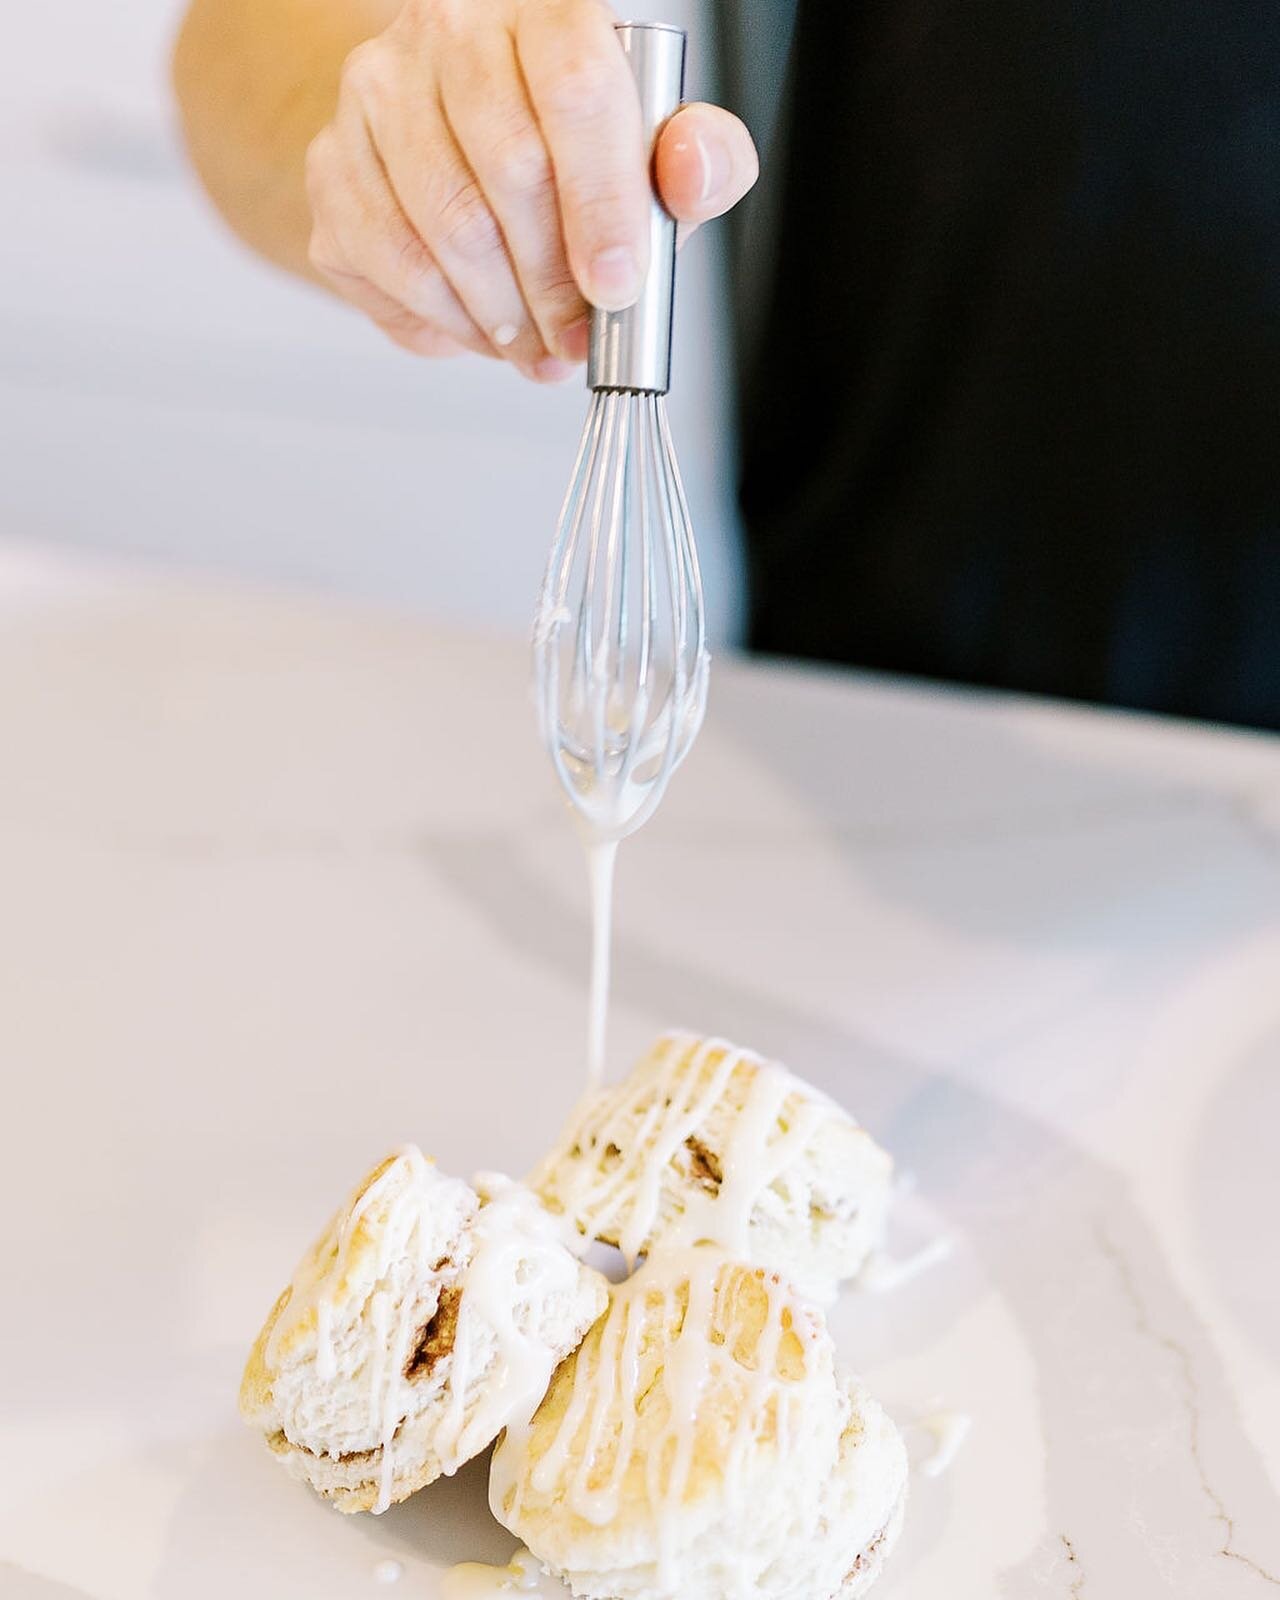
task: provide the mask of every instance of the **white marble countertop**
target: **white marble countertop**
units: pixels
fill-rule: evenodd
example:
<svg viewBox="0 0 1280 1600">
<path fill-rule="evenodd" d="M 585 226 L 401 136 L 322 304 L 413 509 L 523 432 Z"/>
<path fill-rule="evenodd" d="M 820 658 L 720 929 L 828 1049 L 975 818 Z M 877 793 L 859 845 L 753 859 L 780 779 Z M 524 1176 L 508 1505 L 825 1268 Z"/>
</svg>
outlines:
<svg viewBox="0 0 1280 1600">
<path fill-rule="evenodd" d="M 432 1597 L 440 1564 L 505 1557 L 513 1542 L 483 1512 L 483 1474 L 472 1469 L 377 1520 L 337 1518 L 283 1476 L 235 1416 L 234 1394 L 246 1346 L 299 1251 L 358 1172 L 386 1147 L 414 1138 L 454 1171 L 530 1165 L 580 1081 L 586 958 L 584 871 L 534 737 L 522 647 L 311 602 L 66 569 L 10 553 L 0 560 L 0 1145 L 6 1294 L 0 1403 L 0 1593 L 8 1600 L 361 1600 L 385 1557 L 404 1565 L 397 1594 Z M 669 1022 L 722 1033 L 783 1059 L 842 1098 L 917 1178 L 898 1223 L 902 1244 L 941 1226 L 956 1244 L 951 1259 L 892 1295 L 846 1297 L 836 1318 L 840 1345 L 900 1419 L 939 1403 L 973 1412 L 973 1432 L 950 1474 L 916 1483 L 904 1541 L 876 1595 L 888 1600 L 1246 1599 L 1280 1592 L 1280 746 L 1273 740 L 813 672 L 718 664 L 705 734 L 656 821 L 620 857 L 613 1057 L 620 1064 Z"/>
</svg>

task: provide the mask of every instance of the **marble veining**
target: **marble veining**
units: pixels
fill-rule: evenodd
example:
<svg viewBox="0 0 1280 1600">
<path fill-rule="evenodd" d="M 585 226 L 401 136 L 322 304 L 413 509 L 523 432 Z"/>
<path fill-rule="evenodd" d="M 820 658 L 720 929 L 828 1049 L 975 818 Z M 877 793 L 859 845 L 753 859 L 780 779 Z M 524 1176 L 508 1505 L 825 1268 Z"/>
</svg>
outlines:
<svg viewBox="0 0 1280 1600">
<path fill-rule="evenodd" d="M 1210 1481 L 1204 1464 L 1201 1447 L 1201 1399 L 1191 1352 L 1176 1338 L 1153 1327 L 1128 1261 L 1112 1240 L 1102 1224 L 1097 1227 L 1098 1247 L 1112 1264 L 1132 1310 L 1137 1331 L 1171 1359 L 1177 1371 L 1185 1408 L 1187 1444 L 1197 1477 L 1213 1519 L 1220 1525 L 1223 1541 L 1217 1553 L 1225 1559 L 1239 1563 L 1270 1585 L 1280 1587 L 1280 1579 L 1251 1557 L 1235 1548 L 1235 1521 L 1219 1492 Z M 1063 1537 L 1074 1562 L 1074 1551 Z"/>
<path fill-rule="evenodd" d="M 0 1589 L 83 1600 L 354 1600 L 384 1562 L 404 1570 L 396 1592 L 434 1599 L 444 1567 L 503 1559 L 511 1540 L 487 1515 L 483 1460 L 373 1522 L 337 1517 L 287 1480 L 233 1416 L 245 1345 L 349 1173 L 410 1138 L 457 1171 L 531 1166 L 579 1082 L 588 929 L 580 856 L 548 783 L 525 695 L 525 647 L 292 600 L 78 572 L 6 594 L 0 548 L 0 744 L 7 762 L 0 798 L 0 1059 L 18 1063 L 0 1123 L 0 1252 L 14 1281 L 39 1285 L 41 1316 L 13 1320 L 0 1381 Z M 1280 1356 L 1256 1281 L 1280 1204 L 1280 1176 L 1265 1147 L 1280 1036 L 1280 744 L 1018 701 L 722 661 L 701 742 L 619 880 L 613 1034 L 620 1059 L 672 1024 L 721 1033 L 784 1060 L 848 1104 L 919 1180 L 897 1203 L 917 1234 L 952 1238 L 951 1257 L 889 1294 L 846 1296 L 831 1323 L 843 1354 L 903 1419 L 943 1401 L 976 1421 L 951 1470 L 916 1484 L 904 1540 L 878 1592 L 887 1600 L 1240 1600 L 1274 1591 L 1280 1569 Z M 85 1307 L 96 1308 L 93 1361 L 83 1360 Z"/>
<path fill-rule="evenodd" d="M 1070 1568 L 1068 1593 L 1072 1600 L 1077 1600 L 1084 1590 L 1086 1577 L 1080 1567 L 1080 1562 L 1073 1543 L 1065 1533 L 1059 1536 Z"/>
<path fill-rule="evenodd" d="M 1148 1583 L 1163 1573 L 1160 1542 L 1183 1534 L 1163 1477 L 1146 1470 L 1138 1443 L 1116 1455 L 1116 1482 L 1097 1472 L 1091 1455 L 1113 1451 L 1111 1428 L 1129 1410 L 1159 1426 L 1165 1420 L 1163 1379 L 1144 1359 L 1114 1349 L 1113 1327 L 1130 1309 L 1099 1246 L 1094 1217 L 1107 1216 L 1137 1254 L 1181 1322 L 1196 1323 L 1169 1274 L 1159 1242 L 1134 1206 L 1121 1177 L 1060 1130 L 907 1058 L 890 1056 L 859 1034 L 829 1027 L 763 987 L 751 989 L 719 973 L 685 972 L 655 944 L 627 929 L 625 914 L 618 944 L 616 994 L 619 1004 L 651 1011 L 659 995 L 676 1016 L 735 1017 L 746 1034 L 785 1055 L 799 1052 L 821 1084 L 846 1098 L 962 1226 L 1000 1281 L 1038 1364 L 1051 1496 L 1089 1534 L 1088 1548 L 1128 1541 L 1126 1571 Z M 568 974 L 580 956 L 581 932 L 576 914 L 549 904 L 517 846 L 492 838 L 432 858 L 458 899 L 486 916 L 496 934 L 517 946 L 523 957 Z M 1223 1411 L 1219 1420 L 1255 1503 L 1266 1499 L 1265 1474 L 1234 1414 Z M 1008 1245 L 1021 1238 L 1031 1176 L 1037 1192 L 1035 1232 L 1012 1260 Z M 1023 1581 L 1043 1587 L 1038 1558 L 1018 1574 L 1008 1573 L 1010 1597 L 1024 1594 Z M 1097 1390 L 1098 1404 L 1082 1417 L 1078 1396 L 1083 1383 Z M 1126 1529 L 1117 1510 L 1118 1483 L 1132 1500 Z M 1187 1572 L 1198 1583 L 1210 1576 L 1188 1549 Z M 1280 1529 L 1273 1521 L 1265 1530 L 1280 1548 Z M 840 1064 L 847 1078 L 823 1077 Z M 1043 1271 L 1045 1260 L 1058 1264 L 1052 1276 Z"/>
</svg>

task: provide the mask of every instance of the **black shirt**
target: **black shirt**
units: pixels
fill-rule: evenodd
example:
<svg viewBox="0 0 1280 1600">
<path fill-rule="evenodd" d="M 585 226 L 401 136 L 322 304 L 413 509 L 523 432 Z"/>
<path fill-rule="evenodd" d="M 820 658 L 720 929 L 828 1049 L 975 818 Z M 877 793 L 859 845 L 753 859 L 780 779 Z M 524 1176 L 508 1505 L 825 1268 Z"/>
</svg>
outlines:
<svg viewBox="0 0 1280 1600">
<path fill-rule="evenodd" d="M 760 649 L 1280 728 L 1280 2 L 1272 0 L 799 0 L 775 271 L 760 344 L 743 388 L 743 505 L 749 544 L 752 645 Z"/>
</svg>

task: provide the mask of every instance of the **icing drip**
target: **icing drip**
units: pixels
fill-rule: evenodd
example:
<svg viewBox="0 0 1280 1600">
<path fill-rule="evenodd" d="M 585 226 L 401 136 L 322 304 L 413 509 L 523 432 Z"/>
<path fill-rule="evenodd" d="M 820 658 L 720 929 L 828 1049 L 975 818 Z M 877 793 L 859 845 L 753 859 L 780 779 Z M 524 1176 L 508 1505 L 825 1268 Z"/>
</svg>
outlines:
<svg viewBox="0 0 1280 1600">
<path fill-rule="evenodd" d="M 739 1507 L 749 1481 L 747 1469 L 761 1440 L 771 1439 L 781 1472 L 792 1462 L 818 1461 L 834 1450 L 840 1424 L 833 1407 L 815 1408 L 804 1402 L 820 1352 L 830 1358 L 819 1319 L 776 1274 L 747 1268 L 705 1248 L 661 1251 L 613 1292 L 609 1314 L 593 1329 L 574 1360 L 570 1392 L 551 1437 L 539 1437 L 537 1455 L 528 1455 L 534 1428 L 511 1429 L 492 1461 L 490 1494 L 493 1511 L 508 1525 L 518 1522 L 526 1486 L 594 1526 L 608 1525 L 618 1515 L 624 1491 L 632 1495 L 639 1475 L 658 1537 L 658 1582 L 669 1593 L 678 1579 L 672 1536 L 681 1523 L 673 1514 L 686 1498 L 696 1455 L 702 1471 L 712 1451 L 730 1504 Z M 748 1320 L 736 1298 L 748 1292 L 764 1298 L 762 1314 Z M 736 1418 L 726 1437 L 708 1438 L 725 1414 Z M 643 1393 L 646 1434 L 638 1438 L 642 1412 L 634 1398 Z M 744 1350 L 744 1328 L 758 1329 Z M 522 1476 L 521 1460 L 532 1461 Z"/>
<path fill-rule="evenodd" d="M 592 1092 L 598 1089 L 603 1079 L 610 970 L 613 886 L 617 852 L 617 839 L 589 843 L 587 851 L 591 896 L 592 940 L 587 1068 L 587 1090 Z"/>
<path fill-rule="evenodd" d="M 475 1227 L 475 1251 L 463 1275 L 453 1370 L 449 1375 L 451 1404 L 440 1434 L 438 1448 L 449 1472 L 481 1450 L 506 1426 L 527 1423 L 545 1393 L 558 1358 L 537 1333 L 531 1307 L 576 1293 L 580 1265 L 559 1243 L 556 1224 L 529 1190 L 497 1174 L 476 1179 L 484 1200 Z M 468 1365 L 471 1353 L 482 1345 L 472 1334 L 473 1325 L 491 1330 L 496 1339 L 501 1382 L 490 1373 L 484 1385 L 472 1390 Z"/>
<path fill-rule="evenodd" d="M 405 1415 L 400 1403 L 403 1380 L 401 1376 L 414 1337 L 417 1305 L 413 1296 L 403 1293 L 392 1327 L 390 1276 L 392 1263 L 411 1262 L 415 1278 L 431 1271 L 431 1241 L 421 1224 L 421 1190 L 430 1166 L 417 1147 L 403 1147 L 351 1203 L 296 1276 L 290 1300 L 266 1343 L 267 1364 L 278 1367 L 283 1342 L 308 1315 L 315 1314 L 315 1373 L 321 1382 L 331 1381 L 339 1370 L 333 1325 L 334 1300 L 347 1275 L 352 1245 L 361 1224 L 375 1206 L 381 1209 L 373 1278 L 376 1285 L 368 1305 L 375 1332 L 374 1353 L 367 1377 L 370 1439 L 380 1453 L 376 1511 L 384 1511 L 391 1502 L 394 1471 L 393 1439 Z"/>
<path fill-rule="evenodd" d="M 630 1264 L 640 1255 L 660 1218 L 663 1182 L 668 1168 L 741 1079 L 744 1100 L 726 1116 L 720 1166 L 712 1192 L 691 1186 L 682 1216 L 666 1237 L 676 1247 L 712 1241 L 734 1255 L 749 1256 L 750 1219 L 760 1198 L 804 1149 L 830 1106 L 777 1065 L 719 1039 L 696 1040 L 683 1034 L 665 1038 L 648 1071 L 634 1075 L 624 1087 L 585 1099 L 561 1145 L 539 1171 L 556 1175 L 559 1202 L 586 1234 L 615 1239 Z M 563 1145 L 577 1146 L 581 1156 L 564 1160 Z"/>
<path fill-rule="evenodd" d="M 392 1559 L 385 1559 L 375 1564 L 373 1571 L 374 1582 L 384 1585 L 390 1585 L 396 1583 L 402 1575 L 403 1569 L 401 1563 Z"/>
<path fill-rule="evenodd" d="M 452 1567 L 443 1574 L 440 1587 L 441 1600 L 489 1600 L 495 1596 L 519 1592 L 541 1596 L 564 1595 L 565 1589 L 556 1579 L 545 1577 L 540 1565 L 527 1549 L 519 1547 L 507 1565 L 501 1567 L 469 1562 Z"/>
<path fill-rule="evenodd" d="M 287 1306 L 278 1318 L 265 1347 L 267 1365 L 278 1366 L 283 1342 L 309 1314 L 314 1313 L 316 1324 L 316 1376 L 325 1381 L 335 1376 L 337 1368 L 332 1326 L 332 1290 L 345 1277 L 351 1246 L 359 1224 L 373 1205 L 396 1186 L 407 1168 L 411 1186 L 421 1181 L 429 1164 L 415 1145 L 402 1147 L 372 1182 L 350 1200 L 340 1219 L 297 1271 Z M 417 1220 L 404 1206 L 393 1206 L 381 1234 L 376 1277 L 383 1279 L 392 1257 L 410 1253 Z"/>
<path fill-rule="evenodd" d="M 912 1430 L 918 1430 L 928 1434 L 932 1442 L 932 1448 L 928 1454 L 913 1463 L 922 1475 L 929 1478 L 941 1476 L 953 1463 L 967 1437 L 972 1425 L 972 1417 L 967 1413 L 955 1410 L 941 1410 L 919 1417 L 907 1426 Z"/>
<path fill-rule="evenodd" d="M 445 1391 L 446 1401 L 433 1444 L 447 1474 L 485 1447 L 508 1423 L 527 1420 L 543 1396 L 557 1359 L 535 1327 L 535 1308 L 576 1294 L 580 1268 L 557 1235 L 557 1223 L 527 1189 L 495 1174 L 479 1180 L 482 1192 L 469 1232 L 470 1254 L 459 1260 L 457 1320 L 451 1349 L 428 1380 L 412 1380 L 405 1375 L 415 1340 L 433 1310 L 417 1286 L 442 1282 L 435 1257 L 439 1242 L 424 1222 L 435 1197 L 425 1191 L 431 1166 L 416 1147 L 406 1145 L 359 1195 L 299 1272 L 292 1296 L 266 1344 L 266 1360 L 277 1367 L 285 1338 L 312 1312 L 316 1331 L 315 1371 L 319 1381 L 329 1382 L 340 1366 L 333 1325 L 336 1298 L 349 1290 L 347 1279 L 352 1243 L 360 1223 L 376 1208 L 376 1253 L 366 1311 L 371 1325 L 370 1358 L 364 1369 L 343 1375 L 359 1380 L 366 1394 L 368 1447 L 379 1451 L 376 1514 L 391 1505 L 396 1462 L 395 1439 L 402 1425 Z M 474 1209 L 476 1197 L 458 1180 L 432 1179 L 461 1189 Z"/>
<path fill-rule="evenodd" d="M 872 1293 L 888 1293 L 913 1279 L 951 1256 L 954 1242 L 947 1236 L 941 1234 L 905 1257 L 894 1257 L 881 1249 L 871 1253 L 855 1280 L 859 1288 Z"/>
</svg>

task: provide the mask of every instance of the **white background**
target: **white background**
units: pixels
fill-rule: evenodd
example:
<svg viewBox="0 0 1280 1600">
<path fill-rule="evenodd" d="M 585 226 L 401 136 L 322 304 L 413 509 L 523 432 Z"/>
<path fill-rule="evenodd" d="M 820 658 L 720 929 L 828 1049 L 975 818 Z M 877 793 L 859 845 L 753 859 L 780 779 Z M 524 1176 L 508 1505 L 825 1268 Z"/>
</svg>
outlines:
<svg viewBox="0 0 1280 1600">
<path fill-rule="evenodd" d="M 229 572 L 284 585 L 326 588 L 426 614 L 516 629 L 526 626 L 586 403 L 576 379 L 557 392 L 539 390 L 486 362 L 419 363 L 386 344 L 354 315 L 254 260 L 225 232 L 183 166 L 168 89 L 167 61 L 179 0 L 128 0 L 108 6 L 75 0 L 65 5 L 26 5 L 7 19 L 0 81 L 0 536 L 111 550 L 153 562 Z M 740 606 L 727 408 L 727 349 L 716 241 L 702 236 L 686 251 L 679 281 L 673 424 L 700 540 L 715 636 L 732 636 Z M 710 41 L 695 21 L 688 91 L 706 91 Z M 689 21 L 697 0 L 659 0 L 635 14 Z"/>
</svg>

